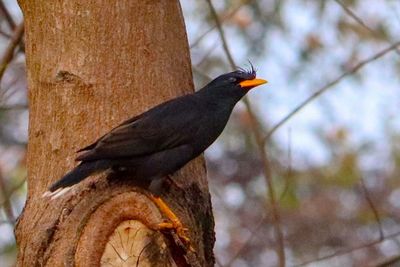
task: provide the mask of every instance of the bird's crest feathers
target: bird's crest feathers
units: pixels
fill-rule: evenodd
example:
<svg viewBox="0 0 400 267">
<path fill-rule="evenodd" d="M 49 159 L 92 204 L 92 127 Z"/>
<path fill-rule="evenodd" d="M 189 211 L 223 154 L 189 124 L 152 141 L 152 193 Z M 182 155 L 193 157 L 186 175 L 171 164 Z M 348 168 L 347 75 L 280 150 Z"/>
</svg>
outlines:
<svg viewBox="0 0 400 267">
<path fill-rule="evenodd" d="M 257 69 L 255 69 L 253 65 L 249 60 L 248 63 L 249 61 L 249 66 L 247 67 L 250 67 L 246 69 L 246 68 L 239 67 L 237 68 L 237 72 L 239 72 L 245 74 L 254 78 L 256 78 L 256 75 Z"/>
</svg>

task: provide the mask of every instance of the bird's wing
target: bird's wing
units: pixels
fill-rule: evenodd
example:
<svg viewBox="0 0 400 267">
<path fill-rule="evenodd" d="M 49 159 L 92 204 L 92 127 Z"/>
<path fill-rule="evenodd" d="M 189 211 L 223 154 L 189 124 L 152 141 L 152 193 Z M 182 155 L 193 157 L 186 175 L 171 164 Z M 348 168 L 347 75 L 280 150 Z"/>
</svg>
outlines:
<svg viewBox="0 0 400 267">
<path fill-rule="evenodd" d="M 85 151 L 88 151 L 96 147 L 99 142 L 100 142 L 108 133 L 99 138 L 93 143 L 87 146 L 76 151 L 77 153 Z M 112 131 L 113 131 L 125 125 L 132 123 L 140 118 L 141 115 L 140 115 L 133 117 L 127 120 L 122 122 L 121 124 L 111 130 Z"/>
<path fill-rule="evenodd" d="M 109 132 L 94 143 L 81 150 L 85 152 L 75 159 L 79 161 L 89 161 L 103 159 L 112 159 L 128 157 L 138 157 L 173 148 L 183 144 L 187 141 L 188 136 L 180 130 L 189 122 L 193 120 L 196 113 L 190 110 L 190 105 L 186 105 L 185 101 L 178 100 L 164 103 L 142 114 L 123 123 Z M 186 114 L 184 116 L 176 116 L 177 112 Z M 183 106 L 179 103 L 184 103 Z"/>
</svg>

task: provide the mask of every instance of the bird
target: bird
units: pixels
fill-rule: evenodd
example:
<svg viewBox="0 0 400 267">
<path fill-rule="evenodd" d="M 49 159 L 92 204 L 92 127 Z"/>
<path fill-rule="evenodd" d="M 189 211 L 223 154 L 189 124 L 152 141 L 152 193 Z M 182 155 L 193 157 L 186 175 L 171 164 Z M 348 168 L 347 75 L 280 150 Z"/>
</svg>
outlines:
<svg viewBox="0 0 400 267">
<path fill-rule="evenodd" d="M 191 241 L 186 235 L 186 231 L 179 219 L 159 196 L 163 186 L 163 181 L 206 150 L 217 138 L 221 134 L 227 123 L 235 105 L 240 100 L 253 88 L 266 83 L 266 80 L 256 78 L 256 71 L 250 62 L 251 68 L 246 70 L 242 68 L 220 75 L 198 91 L 171 99 L 123 122 L 91 144 L 77 151 L 76 161 L 80 162 L 76 167 L 50 186 L 43 196 L 53 199 L 60 197 L 80 182 L 91 175 L 109 170 L 116 173 L 129 173 L 130 178 L 148 182 L 148 188 L 154 202 L 169 220 L 170 222 L 159 224 L 160 229 L 175 229 L 179 237 L 187 244 Z"/>
</svg>

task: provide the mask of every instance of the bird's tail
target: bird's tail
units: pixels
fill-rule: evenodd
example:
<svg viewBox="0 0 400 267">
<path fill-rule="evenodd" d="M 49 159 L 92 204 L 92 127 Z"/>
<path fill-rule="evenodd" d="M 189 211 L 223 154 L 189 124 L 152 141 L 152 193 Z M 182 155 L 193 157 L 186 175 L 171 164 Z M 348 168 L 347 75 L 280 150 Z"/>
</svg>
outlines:
<svg viewBox="0 0 400 267">
<path fill-rule="evenodd" d="M 83 180 L 87 177 L 97 172 L 103 171 L 109 168 L 109 164 L 107 161 L 99 160 L 98 161 L 86 162 L 81 163 L 72 170 L 66 174 L 60 179 L 54 183 L 49 187 L 49 190 L 44 193 L 42 197 L 51 197 L 52 200 L 66 193 L 76 184 Z"/>
</svg>

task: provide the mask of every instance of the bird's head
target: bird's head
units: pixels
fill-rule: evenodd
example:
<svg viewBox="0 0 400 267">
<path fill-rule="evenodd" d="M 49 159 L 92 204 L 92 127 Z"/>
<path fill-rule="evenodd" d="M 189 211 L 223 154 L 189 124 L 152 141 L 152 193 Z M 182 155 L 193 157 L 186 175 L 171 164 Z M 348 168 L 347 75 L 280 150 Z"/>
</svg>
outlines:
<svg viewBox="0 0 400 267">
<path fill-rule="evenodd" d="M 256 71 L 251 63 L 250 64 L 251 68 L 247 70 L 240 68 L 238 70 L 221 75 L 209 83 L 206 87 L 210 93 L 214 94 L 235 95 L 242 96 L 246 94 L 249 90 L 257 86 L 267 83 L 267 81 L 263 79 L 256 78 Z"/>
</svg>

